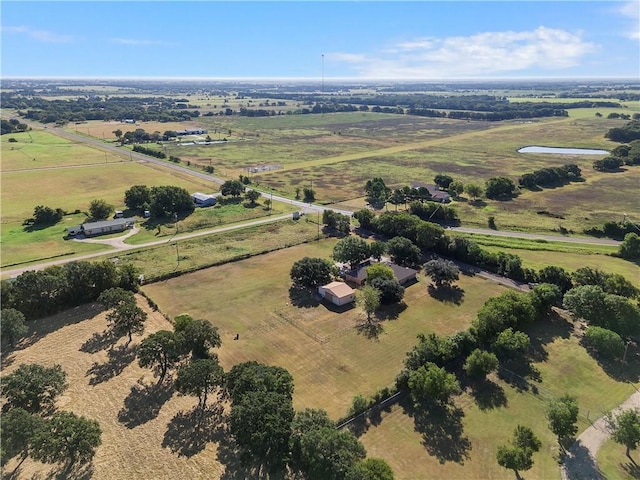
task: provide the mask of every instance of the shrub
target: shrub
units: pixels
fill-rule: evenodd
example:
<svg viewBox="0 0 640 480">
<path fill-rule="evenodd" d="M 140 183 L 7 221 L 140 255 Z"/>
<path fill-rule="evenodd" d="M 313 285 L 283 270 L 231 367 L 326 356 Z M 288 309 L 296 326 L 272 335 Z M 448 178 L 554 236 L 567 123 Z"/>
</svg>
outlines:
<svg viewBox="0 0 640 480">
<path fill-rule="evenodd" d="M 605 358 L 613 359 L 622 356 L 625 348 L 623 339 L 616 333 L 607 329 L 595 326 L 590 326 L 585 330 L 584 340 L 587 346 L 592 348 Z"/>
</svg>

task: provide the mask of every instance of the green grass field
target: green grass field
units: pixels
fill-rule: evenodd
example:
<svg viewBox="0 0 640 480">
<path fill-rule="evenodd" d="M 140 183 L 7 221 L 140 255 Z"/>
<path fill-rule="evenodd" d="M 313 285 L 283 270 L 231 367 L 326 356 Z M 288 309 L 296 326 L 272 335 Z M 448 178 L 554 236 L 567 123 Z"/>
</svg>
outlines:
<svg viewBox="0 0 640 480">
<path fill-rule="evenodd" d="M 314 301 L 298 307 L 289 296 L 291 264 L 305 256 L 329 258 L 335 239 L 307 244 L 196 272 L 173 279 L 144 286 L 143 290 L 171 317 L 184 313 L 206 319 L 219 328 L 223 341 L 219 356 L 226 369 L 237 363 L 252 360 L 283 366 L 291 372 L 295 381 L 294 403 L 296 408 L 311 407 L 326 409 L 334 419 L 345 414 L 355 394 L 371 395 L 378 389 L 392 384 L 407 351 L 415 344 L 417 333 L 433 331 L 448 335 L 467 328 L 474 314 L 486 299 L 502 289 L 489 281 L 474 277 L 462 277 L 460 287 L 465 291 L 463 302 L 459 305 L 437 301 L 429 296 L 424 281 L 407 288 L 405 298 L 408 307 L 400 312 L 386 312 L 394 318 L 383 322 L 383 332 L 376 341 L 358 332 L 355 325 L 364 319 L 357 307 L 340 313 Z M 240 333 L 240 341 L 232 341 L 234 333 Z"/>
<path fill-rule="evenodd" d="M 597 464 L 603 474 L 607 480 L 631 480 L 640 478 L 640 458 L 638 450 L 631 450 L 631 460 L 625 454 L 626 450 L 624 446 L 616 443 L 611 439 L 606 441 L 598 453 L 597 458 Z"/>
</svg>

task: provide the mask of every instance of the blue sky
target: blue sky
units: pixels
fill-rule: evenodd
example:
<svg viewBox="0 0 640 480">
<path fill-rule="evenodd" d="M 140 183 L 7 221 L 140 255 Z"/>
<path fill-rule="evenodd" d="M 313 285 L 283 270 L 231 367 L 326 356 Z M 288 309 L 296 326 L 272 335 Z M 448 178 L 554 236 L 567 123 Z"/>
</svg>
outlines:
<svg viewBox="0 0 640 480">
<path fill-rule="evenodd" d="M 150 2 L 110 1 L 37 2 L 4 0 L 1 4 L 1 78 L 25 77 L 210 78 L 290 78 L 329 79 L 413 79 L 418 80 L 496 78 L 638 78 L 640 74 L 639 0 L 618 2 L 614 1 L 472 1 L 422 1 L 248 2 L 188 2 L 168 1 Z"/>
</svg>

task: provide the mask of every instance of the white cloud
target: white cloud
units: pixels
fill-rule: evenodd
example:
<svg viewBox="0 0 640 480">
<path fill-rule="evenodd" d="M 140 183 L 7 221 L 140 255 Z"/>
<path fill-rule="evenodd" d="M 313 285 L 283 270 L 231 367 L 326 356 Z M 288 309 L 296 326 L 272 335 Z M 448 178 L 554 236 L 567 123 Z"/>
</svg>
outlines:
<svg viewBox="0 0 640 480">
<path fill-rule="evenodd" d="M 640 40 L 640 0 L 632 0 L 621 5 L 617 10 L 618 13 L 626 17 L 631 18 L 633 22 L 632 25 L 626 33 L 626 36 L 631 39 Z"/>
<path fill-rule="evenodd" d="M 35 29 L 25 26 L 9 26 L 7 27 L 2 27 L 2 32 L 10 34 L 22 34 L 39 41 L 46 43 L 68 43 L 73 41 L 73 36 L 69 35 L 63 35 L 48 31 Z"/>
<path fill-rule="evenodd" d="M 139 39 L 117 38 L 111 38 L 110 41 L 116 43 L 124 45 L 137 46 L 172 46 L 176 44 L 160 40 L 149 40 Z"/>
<path fill-rule="evenodd" d="M 364 78 L 446 78 L 478 76 L 489 76 L 495 74 L 523 71 L 532 68 L 547 70 L 559 70 L 579 65 L 583 57 L 597 50 L 597 45 L 583 40 L 581 33 L 573 33 L 541 26 L 533 30 L 527 31 L 486 32 L 464 37 L 424 38 L 399 43 L 379 52 L 371 54 L 338 53 L 326 55 L 330 61 L 350 64 Z"/>
</svg>

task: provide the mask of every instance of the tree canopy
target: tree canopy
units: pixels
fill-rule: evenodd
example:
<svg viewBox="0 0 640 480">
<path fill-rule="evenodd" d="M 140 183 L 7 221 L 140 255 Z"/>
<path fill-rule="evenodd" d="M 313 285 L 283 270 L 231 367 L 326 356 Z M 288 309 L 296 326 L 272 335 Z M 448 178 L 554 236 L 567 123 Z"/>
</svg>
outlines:
<svg viewBox="0 0 640 480">
<path fill-rule="evenodd" d="M 308 288 L 316 288 L 319 286 L 324 285 L 330 282 L 336 273 L 334 264 L 328 260 L 321 258 L 304 257 L 293 264 L 290 272 L 290 276 L 294 284 L 299 287 Z"/>
<path fill-rule="evenodd" d="M 608 427 L 612 433 L 612 437 L 615 442 L 626 446 L 626 454 L 630 459 L 630 450 L 635 450 L 640 444 L 640 412 L 636 409 L 629 409 L 621 412 L 616 415 L 608 415 L 607 418 Z"/>
<path fill-rule="evenodd" d="M 370 253 L 368 245 L 366 241 L 359 237 L 353 236 L 349 236 L 339 240 L 334 246 L 333 255 L 334 260 L 349 264 L 351 268 L 355 268 L 358 264 L 369 257 Z"/>
<path fill-rule="evenodd" d="M 12 346 L 20 339 L 25 336 L 28 331 L 28 328 L 25 324 L 25 317 L 23 313 L 13 308 L 5 308 L 0 311 L 0 331 L 2 335 L 2 341 L 6 341 Z"/>
<path fill-rule="evenodd" d="M 224 372 L 222 368 L 219 364 L 217 358 L 202 358 L 195 359 L 181 366 L 178 370 L 175 385 L 176 390 L 184 395 L 192 395 L 198 397 L 198 408 L 205 409 L 208 395 L 220 387 L 224 384 Z"/>
<path fill-rule="evenodd" d="M 65 373 L 60 364 L 48 367 L 37 364 L 21 364 L 12 372 L 4 377 L 1 387 L 3 396 L 7 401 L 5 408 L 21 408 L 31 413 L 37 413 L 51 409 L 56 399 L 68 386 Z"/>
</svg>

